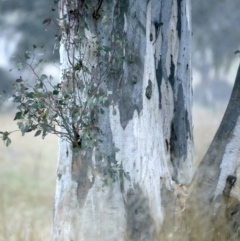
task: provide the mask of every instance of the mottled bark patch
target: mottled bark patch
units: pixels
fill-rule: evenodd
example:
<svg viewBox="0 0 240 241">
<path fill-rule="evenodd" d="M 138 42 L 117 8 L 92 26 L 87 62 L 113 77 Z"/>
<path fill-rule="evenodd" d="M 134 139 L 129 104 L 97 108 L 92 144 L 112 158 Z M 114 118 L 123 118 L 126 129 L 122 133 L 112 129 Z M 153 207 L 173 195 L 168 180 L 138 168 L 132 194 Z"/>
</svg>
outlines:
<svg viewBox="0 0 240 241">
<path fill-rule="evenodd" d="M 77 182 L 78 186 L 77 187 L 77 197 L 80 209 L 81 208 L 84 206 L 86 199 L 88 193 L 92 186 L 94 182 L 94 177 L 93 175 L 91 179 L 89 176 L 89 174 L 91 167 L 88 158 L 85 158 L 87 157 L 81 155 L 80 151 L 73 151 L 72 166 L 72 180 Z"/>
<path fill-rule="evenodd" d="M 128 238 L 132 241 L 149 240 L 153 240 L 155 235 L 155 231 L 152 218 L 150 212 L 149 200 L 147 198 L 138 184 L 136 184 L 133 189 L 129 189 L 127 193 L 127 197 L 125 205 L 126 212 L 127 218 L 126 216 L 127 222 L 127 232 Z"/>
</svg>

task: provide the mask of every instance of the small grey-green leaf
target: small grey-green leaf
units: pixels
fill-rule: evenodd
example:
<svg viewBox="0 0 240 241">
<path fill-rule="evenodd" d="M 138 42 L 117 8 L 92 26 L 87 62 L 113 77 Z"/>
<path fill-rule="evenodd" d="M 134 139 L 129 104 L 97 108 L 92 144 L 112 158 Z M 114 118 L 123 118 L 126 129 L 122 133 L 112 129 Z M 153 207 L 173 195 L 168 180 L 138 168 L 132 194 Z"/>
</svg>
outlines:
<svg viewBox="0 0 240 241">
<path fill-rule="evenodd" d="M 18 70 L 21 70 L 23 68 L 23 64 L 20 62 L 16 64 L 18 65 L 17 66 Z"/>
<path fill-rule="evenodd" d="M 120 151 L 121 150 L 117 147 L 113 147 L 113 152 L 115 153 Z"/>
<path fill-rule="evenodd" d="M 131 180 L 130 175 L 126 172 L 123 173 L 125 178 L 130 182 Z"/>
<path fill-rule="evenodd" d="M 42 81 L 46 79 L 47 79 L 47 75 L 43 74 L 40 76 L 40 81 Z"/>
<path fill-rule="evenodd" d="M 36 95 L 32 92 L 28 93 L 26 93 L 26 97 L 31 98 L 29 99 L 33 99 L 35 96 Z"/>
<path fill-rule="evenodd" d="M 21 77 L 19 79 L 15 79 L 17 80 L 15 81 L 19 83 L 23 81 Z"/>
<path fill-rule="evenodd" d="M 104 111 L 101 107 L 100 109 L 100 113 L 103 114 L 104 114 Z"/>
<path fill-rule="evenodd" d="M 15 116 L 14 120 L 17 120 L 22 119 L 22 112 L 17 112 Z"/>
<path fill-rule="evenodd" d="M 24 124 L 21 122 L 17 122 L 18 127 L 20 130 L 24 128 Z"/>
<path fill-rule="evenodd" d="M 35 137 L 40 135 L 42 131 L 43 130 L 39 130 L 35 133 L 34 137 L 35 135 Z"/>
<path fill-rule="evenodd" d="M 11 143 L 11 139 L 9 138 L 7 138 L 6 141 L 6 146 L 8 147 Z"/>
<path fill-rule="evenodd" d="M 103 51 L 105 51 L 107 53 L 111 51 L 111 47 L 107 46 L 103 46 Z"/>
</svg>

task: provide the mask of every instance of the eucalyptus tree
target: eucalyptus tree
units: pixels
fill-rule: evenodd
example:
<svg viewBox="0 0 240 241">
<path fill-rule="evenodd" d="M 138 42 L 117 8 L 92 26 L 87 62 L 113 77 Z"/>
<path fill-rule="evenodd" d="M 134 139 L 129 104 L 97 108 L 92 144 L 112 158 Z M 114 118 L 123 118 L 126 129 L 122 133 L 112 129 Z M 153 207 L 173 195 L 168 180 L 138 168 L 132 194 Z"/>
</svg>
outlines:
<svg viewBox="0 0 240 241">
<path fill-rule="evenodd" d="M 60 40 L 61 86 L 62 96 L 72 96 L 68 100 L 68 107 L 63 113 L 60 126 L 63 134 L 59 142 L 59 154 L 52 240 L 155 240 L 159 232 L 164 219 L 163 190 L 173 190 L 179 184 L 189 184 L 193 174 L 193 149 L 191 105 L 192 105 L 190 48 L 191 24 L 190 1 L 173 1 L 165 0 L 135 1 L 83 1 L 63 0 L 59 2 L 61 35 Z"/>
<path fill-rule="evenodd" d="M 58 20 L 60 32 L 57 38 L 60 49 L 61 74 L 59 83 L 54 83 L 51 76 L 37 74 L 36 67 L 44 61 L 35 59 L 43 47 L 33 46 L 33 50 L 25 53 L 25 64 L 29 66 L 36 78 L 35 84 L 31 86 L 21 77 L 16 80 L 13 102 L 18 103 L 15 119 L 23 136 L 26 132 L 35 131 L 35 135 L 45 137 L 49 132 L 59 136 L 59 154 L 52 234 L 52 240 L 152 240 L 173 238 L 174 233 L 183 240 L 229 240 L 230 229 L 238 234 L 240 202 L 235 198 L 230 197 L 232 188 L 236 180 L 239 152 L 239 89 L 240 74 L 238 73 L 229 105 L 218 131 L 207 153 L 194 176 L 193 163 L 193 146 L 191 104 L 192 104 L 190 43 L 191 33 L 191 2 L 186 0 L 178 1 L 161 0 L 139 1 L 87 1 L 61 0 L 58 4 L 60 15 Z M 1 131 L 0 134 L 7 146 L 11 143 L 9 136 L 12 132 Z M 49 25 L 53 18 L 46 18 L 43 23 Z"/>
</svg>

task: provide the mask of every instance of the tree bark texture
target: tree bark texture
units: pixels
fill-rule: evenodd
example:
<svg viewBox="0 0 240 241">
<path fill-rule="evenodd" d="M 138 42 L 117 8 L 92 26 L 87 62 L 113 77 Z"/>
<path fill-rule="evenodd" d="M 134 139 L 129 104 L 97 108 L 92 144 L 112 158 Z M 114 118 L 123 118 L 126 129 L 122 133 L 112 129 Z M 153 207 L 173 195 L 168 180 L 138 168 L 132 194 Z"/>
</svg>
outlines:
<svg viewBox="0 0 240 241">
<path fill-rule="evenodd" d="M 109 98 L 110 106 L 103 108 L 105 114 L 98 114 L 96 120 L 98 131 L 97 136 L 102 141 L 98 143 L 98 147 L 103 157 L 99 162 L 96 157 L 96 147 L 89 150 L 72 151 L 71 146 L 63 139 L 59 139 L 59 154 L 52 240 L 102 240 L 106 241 L 121 240 L 147 241 L 156 240 L 161 228 L 164 218 L 164 204 L 167 200 L 165 189 L 170 192 L 179 184 L 189 184 L 193 174 L 193 148 L 191 107 L 192 103 L 190 42 L 191 32 L 190 0 L 159 0 L 99 1 L 80 1 L 77 9 L 79 13 L 78 34 L 83 34 L 89 47 L 86 61 L 95 68 L 94 76 L 100 76 L 99 62 L 105 66 L 110 54 L 106 51 L 105 55 L 94 56 L 96 42 L 114 49 L 118 39 L 125 43 L 115 51 L 120 55 L 124 56 L 124 61 L 119 63 L 117 68 L 107 72 L 106 81 L 101 83 L 100 91 L 113 91 Z M 62 72 L 70 65 L 67 56 L 66 43 L 62 43 L 60 49 Z M 115 163 L 127 174 L 123 175 L 118 171 L 116 181 L 111 181 L 111 163 Z M 69 14 L 66 6 L 70 2 L 61 0 L 60 5 L 60 11 Z M 80 56 L 82 49 L 77 49 L 70 54 Z M 80 25 L 84 20 L 88 26 Z M 113 159 L 110 163 L 109 156 Z M 61 81 L 67 81 L 62 77 Z M 114 152 L 116 148 L 120 150 Z"/>
</svg>

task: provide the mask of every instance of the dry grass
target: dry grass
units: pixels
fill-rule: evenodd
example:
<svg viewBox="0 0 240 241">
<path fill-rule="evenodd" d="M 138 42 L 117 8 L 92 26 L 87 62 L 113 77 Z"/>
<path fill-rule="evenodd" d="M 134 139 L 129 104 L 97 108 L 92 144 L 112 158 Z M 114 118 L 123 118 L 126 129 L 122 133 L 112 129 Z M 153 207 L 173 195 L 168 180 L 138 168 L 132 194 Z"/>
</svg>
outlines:
<svg viewBox="0 0 240 241">
<path fill-rule="evenodd" d="M 39 137 L 33 137 L 34 133 L 30 133 L 23 137 L 18 133 L 14 133 L 11 137 L 13 142 L 7 149 L 1 141 L 0 144 L 0 240 L 15 241 L 22 241 L 49 240 L 51 229 L 53 203 L 54 199 L 55 174 L 57 155 L 57 139 L 53 136 L 47 136 L 44 141 Z M 16 129 L 16 124 L 12 120 L 12 116 L 2 114 L 0 120 L 0 130 L 12 130 Z"/>
<path fill-rule="evenodd" d="M 12 134 L 12 139 L 13 143 L 7 149 L 0 141 L 0 240 L 15 241 L 38 241 L 49 240 L 51 229 L 55 182 L 55 174 L 57 155 L 57 138 L 53 136 L 47 136 L 44 141 L 39 137 L 33 137 L 33 133 L 29 133 L 23 138 L 20 133 Z M 214 134 L 217 129 L 224 112 L 194 108 L 193 111 L 196 163 L 200 161 L 212 139 Z M 16 124 L 12 120 L 12 115 L 0 115 L 0 130 L 12 130 L 16 129 Z M 176 236 L 169 232 L 166 240 L 175 240 Z M 179 232 L 177 240 L 183 240 L 185 234 Z"/>
</svg>

